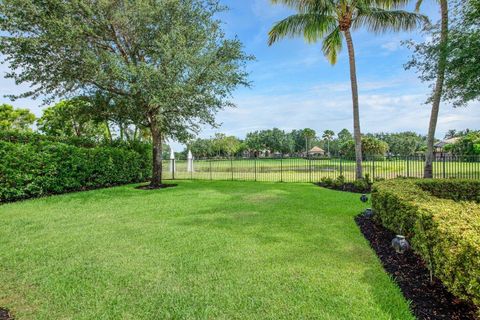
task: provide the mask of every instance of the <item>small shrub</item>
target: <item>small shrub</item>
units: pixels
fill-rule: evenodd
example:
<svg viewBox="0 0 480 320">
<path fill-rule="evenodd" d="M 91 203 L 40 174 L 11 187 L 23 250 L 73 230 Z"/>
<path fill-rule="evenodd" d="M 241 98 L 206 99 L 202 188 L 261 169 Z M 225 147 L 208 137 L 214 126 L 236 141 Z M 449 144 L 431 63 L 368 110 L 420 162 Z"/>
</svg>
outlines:
<svg viewBox="0 0 480 320">
<path fill-rule="evenodd" d="M 440 279 L 450 292 L 463 299 L 471 301 L 480 307 L 480 206 L 477 202 L 480 183 L 461 180 L 431 180 L 399 179 L 377 183 L 373 186 L 372 197 L 372 205 L 376 217 L 384 226 L 393 231 L 408 237 L 414 249 L 426 262 L 432 273 Z"/>
<path fill-rule="evenodd" d="M 372 183 L 367 175 L 364 179 L 360 179 L 353 182 L 346 182 L 345 177 L 341 175 L 335 179 L 329 178 L 322 178 L 318 184 L 319 186 L 331 189 L 350 192 L 363 193 L 369 193 L 371 190 Z"/>
</svg>

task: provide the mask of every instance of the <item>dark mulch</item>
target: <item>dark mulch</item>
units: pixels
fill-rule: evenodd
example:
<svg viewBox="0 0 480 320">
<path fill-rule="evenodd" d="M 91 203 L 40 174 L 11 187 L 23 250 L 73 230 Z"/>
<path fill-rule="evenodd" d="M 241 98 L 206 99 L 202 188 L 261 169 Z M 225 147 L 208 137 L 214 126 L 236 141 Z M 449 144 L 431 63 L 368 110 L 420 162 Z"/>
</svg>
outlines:
<svg viewBox="0 0 480 320">
<path fill-rule="evenodd" d="M 434 278 L 433 283 L 430 280 L 430 273 L 422 259 L 411 250 L 403 254 L 397 254 L 395 250 L 391 247 L 391 241 L 396 235 L 377 223 L 372 219 L 360 214 L 355 219 L 362 232 L 382 262 L 385 269 L 394 279 L 401 289 L 406 299 L 411 301 L 411 307 L 413 312 L 418 319 L 447 319 L 451 320 L 470 319 L 477 319 L 476 314 L 477 310 L 474 305 L 461 301 L 450 294 L 438 279 Z"/>
<path fill-rule="evenodd" d="M 179 185 L 177 184 L 161 184 L 160 186 L 156 187 L 152 187 L 149 185 L 145 185 L 137 186 L 136 189 L 143 190 L 155 190 L 169 188 L 173 187 L 177 187 Z"/>
<path fill-rule="evenodd" d="M 0 309 L 0 320 L 14 320 L 14 319 L 10 314 L 8 310 L 1 308 Z"/>
</svg>

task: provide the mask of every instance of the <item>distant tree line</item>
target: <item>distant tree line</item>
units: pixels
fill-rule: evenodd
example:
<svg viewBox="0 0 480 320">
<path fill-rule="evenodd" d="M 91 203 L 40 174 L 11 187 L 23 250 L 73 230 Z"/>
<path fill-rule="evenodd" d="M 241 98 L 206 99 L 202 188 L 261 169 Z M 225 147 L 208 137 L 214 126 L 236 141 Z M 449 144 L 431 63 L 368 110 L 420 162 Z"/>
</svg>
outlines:
<svg viewBox="0 0 480 320">
<path fill-rule="evenodd" d="M 79 138 L 92 141 L 92 143 L 139 142 L 151 143 L 150 131 L 142 125 L 122 116 L 122 107 L 110 105 L 104 101 L 83 97 L 78 97 L 68 100 L 64 100 L 44 109 L 42 115 L 37 119 L 29 109 L 15 108 L 8 104 L 0 104 L 0 131 L 10 131 L 29 132 L 35 130 L 49 136 L 63 138 Z M 191 139 L 185 150 L 178 155 L 185 158 L 189 149 L 197 158 L 219 158 L 248 156 L 252 157 L 282 155 L 303 156 L 312 148 L 316 146 L 322 148 L 327 156 L 341 156 L 354 158 L 355 154 L 355 146 L 352 133 L 345 128 L 337 133 L 328 129 L 319 134 L 312 128 L 296 129 L 289 132 L 276 128 L 272 129 L 262 130 L 247 133 L 245 139 L 217 132 L 212 138 Z M 369 133 L 362 136 L 362 150 L 365 157 L 378 156 L 407 156 L 424 154 L 426 150 L 426 136 L 409 131 L 397 133 Z M 452 129 L 447 132 L 444 139 L 457 138 L 445 146 L 444 150 L 453 154 L 470 155 L 480 155 L 480 131 L 469 130 L 459 131 Z M 165 144 L 163 148 L 163 158 L 169 158 L 170 148 Z M 101 109 L 103 112 L 92 112 L 92 109 Z"/>
<path fill-rule="evenodd" d="M 183 152 L 185 156 L 189 149 L 198 158 L 245 156 L 253 157 L 282 155 L 295 156 L 305 156 L 312 147 L 321 147 L 325 152 L 325 156 L 341 156 L 354 158 L 355 154 L 355 145 L 352 133 L 348 130 L 344 129 L 337 133 L 331 130 L 325 130 L 321 135 L 317 135 L 316 131 L 310 128 L 293 130 L 289 132 L 276 128 L 265 130 L 260 130 L 247 133 L 245 139 L 219 134 L 207 139 L 199 138 L 191 141 Z M 385 133 L 367 134 L 362 136 L 362 150 L 365 157 L 374 156 L 407 156 L 422 153 L 426 150 L 426 137 L 413 132 L 403 132 L 399 133 Z"/>
</svg>

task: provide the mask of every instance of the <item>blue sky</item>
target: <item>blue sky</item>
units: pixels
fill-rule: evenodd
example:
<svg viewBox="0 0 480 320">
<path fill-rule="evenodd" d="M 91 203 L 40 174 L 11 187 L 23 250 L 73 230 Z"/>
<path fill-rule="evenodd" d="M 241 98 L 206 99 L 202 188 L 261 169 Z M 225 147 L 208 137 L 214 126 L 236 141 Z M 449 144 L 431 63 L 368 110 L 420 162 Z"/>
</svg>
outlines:
<svg viewBox="0 0 480 320">
<path fill-rule="evenodd" d="M 218 129 L 205 128 L 199 136 L 208 137 L 219 131 L 244 138 L 246 132 L 276 127 L 286 130 L 309 127 L 320 133 L 324 130 L 331 129 L 337 132 L 344 128 L 352 129 L 352 114 L 347 52 L 343 50 L 335 66 L 331 66 L 321 53 L 321 43 L 307 44 L 301 38 L 284 40 L 271 47 L 267 46 L 267 33 L 273 24 L 292 13 L 289 9 L 280 5 L 271 5 L 269 0 L 221 0 L 231 10 L 221 15 L 226 33 L 230 37 L 237 36 L 244 43 L 246 52 L 255 55 L 256 61 L 248 64 L 252 88 L 239 88 L 232 99 L 238 107 L 218 113 L 218 122 L 222 124 Z M 401 45 L 401 40 L 420 39 L 420 32 L 376 35 L 360 29 L 352 35 L 356 51 L 360 97 L 362 132 L 396 132 L 409 130 L 425 134 L 429 120 L 430 106 L 423 104 L 429 93 L 428 85 L 420 83 L 412 71 L 405 71 L 403 67 L 410 55 L 409 50 Z M 480 122 L 480 103 L 476 102 L 465 108 L 455 109 L 443 103 L 436 135 L 441 138 L 448 129 L 477 129 Z M 25 89 L 2 77 L 0 81 L 0 94 L 18 93 Z M 13 102 L 16 107 L 28 107 L 37 115 L 41 114 L 41 101 L 24 99 Z M 438 18 L 436 1 L 425 1 L 422 11 L 434 20 Z M 178 144 L 172 143 L 177 152 L 183 148 Z M 9 70 L 3 64 L 0 68 L 2 74 Z M 0 97 L 0 102 L 9 102 L 7 98 Z"/>
</svg>

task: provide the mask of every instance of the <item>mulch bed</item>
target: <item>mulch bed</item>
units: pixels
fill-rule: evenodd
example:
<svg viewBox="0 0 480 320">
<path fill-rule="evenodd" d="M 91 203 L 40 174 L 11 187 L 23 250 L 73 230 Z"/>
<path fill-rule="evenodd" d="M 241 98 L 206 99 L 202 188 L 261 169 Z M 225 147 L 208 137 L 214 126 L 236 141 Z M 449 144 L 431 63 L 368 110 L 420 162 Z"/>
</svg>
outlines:
<svg viewBox="0 0 480 320">
<path fill-rule="evenodd" d="M 317 185 L 317 186 L 333 190 L 353 193 L 357 193 L 362 194 L 371 192 L 371 187 L 368 189 L 362 189 L 364 188 L 359 189 L 355 184 L 351 183 L 346 183 L 340 186 L 333 186 L 320 182 L 316 183 L 313 184 Z"/>
<path fill-rule="evenodd" d="M 154 188 L 149 185 L 147 185 L 137 186 L 136 189 L 143 190 L 156 190 L 168 188 L 175 187 L 179 186 L 176 184 L 162 184 L 159 186 Z"/>
<path fill-rule="evenodd" d="M 0 320 L 14 320 L 14 319 L 10 314 L 8 310 L 1 308 L 0 309 Z"/>
<path fill-rule="evenodd" d="M 448 292 L 439 280 L 434 277 L 433 284 L 430 280 L 430 273 L 422 259 L 411 250 L 403 254 L 398 254 L 391 246 L 391 241 L 396 235 L 371 219 L 363 215 L 359 215 L 355 219 L 363 234 L 377 254 L 381 261 L 385 269 L 394 279 L 400 288 L 406 299 L 411 301 L 411 307 L 412 311 L 418 319 L 438 319 L 461 320 L 477 319 L 476 314 L 477 310 L 475 306 L 461 301 Z"/>
</svg>

